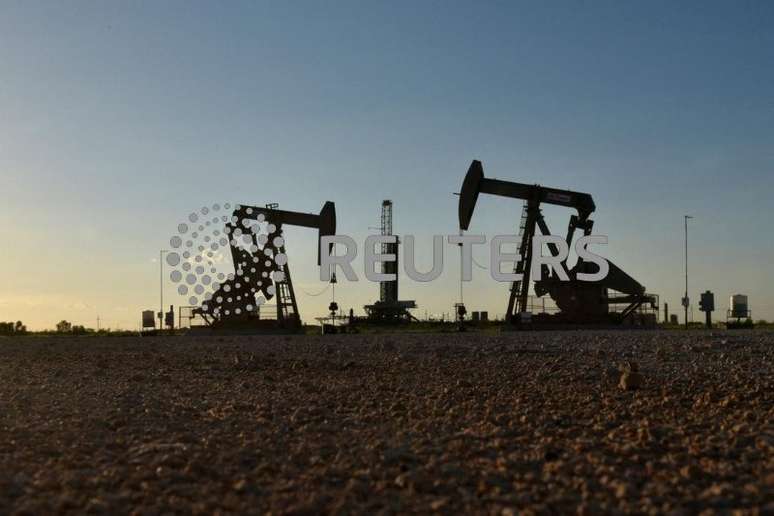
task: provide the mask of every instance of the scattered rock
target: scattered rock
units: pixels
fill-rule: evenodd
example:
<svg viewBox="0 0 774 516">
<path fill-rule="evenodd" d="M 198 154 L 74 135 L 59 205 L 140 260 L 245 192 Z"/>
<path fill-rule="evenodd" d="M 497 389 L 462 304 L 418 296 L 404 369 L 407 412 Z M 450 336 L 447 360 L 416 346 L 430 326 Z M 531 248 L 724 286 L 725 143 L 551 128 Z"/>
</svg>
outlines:
<svg viewBox="0 0 774 516">
<path fill-rule="evenodd" d="M 430 508 L 434 511 L 438 511 L 443 508 L 449 503 L 449 499 L 447 498 L 441 498 L 434 501 L 430 504 Z"/>
<path fill-rule="evenodd" d="M 628 361 L 620 367 L 621 375 L 619 381 L 619 388 L 629 391 L 638 389 L 642 386 L 643 378 L 639 372 L 639 367 L 636 362 Z"/>
<path fill-rule="evenodd" d="M 334 513 L 559 514 L 700 514 L 707 511 L 731 512 L 740 507 L 765 514 L 774 483 L 770 462 L 774 452 L 774 428 L 769 408 L 774 404 L 774 333 L 759 331 L 717 347 L 722 331 L 707 339 L 701 332 L 570 332 L 564 333 L 347 335 L 332 340 L 320 336 L 145 339 L 90 338 L 86 346 L 55 338 L 0 341 L 0 514 L 238 513 L 305 514 Z M 645 388 L 644 374 L 655 388 L 630 397 L 599 388 L 616 384 L 626 391 Z"/>
</svg>

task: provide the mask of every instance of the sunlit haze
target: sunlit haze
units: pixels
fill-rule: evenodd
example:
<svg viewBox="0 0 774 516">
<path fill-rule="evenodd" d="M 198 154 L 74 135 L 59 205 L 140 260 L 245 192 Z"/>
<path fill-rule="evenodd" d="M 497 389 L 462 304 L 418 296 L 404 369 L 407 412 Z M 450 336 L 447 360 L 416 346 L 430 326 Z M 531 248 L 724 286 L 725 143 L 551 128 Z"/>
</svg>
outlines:
<svg viewBox="0 0 774 516">
<path fill-rule="evenodd" d="M 236 203 L 318 213 L 326 200 L 336 202 L 338 231 L 360 242 L 378 229 L 382 199 L 394 201 L 394 233 L 416 235 L 419 270 L 429 269 L 432 234 L 457 234 L 457 196 L 471 159 L 481 160 L 487 177 L 587 192 L 595 197 L 594 233 L 609 236 L 603 253 L 679 313 L 684 287 L 684 215 L 689 214 L 689 288 L 694 319 L 699 320 L 698 293 L 713 290 L 721 321 L 731 294 L 747 294 L 754 319 L 774 319 L 774 241 L 770 224 L 774 217 L 774 5 L 767 3 L 705 2 L 700 9 L 673 2 L 557 2 L 532 4 L 468 2 L 210 2 L 7 2 L 0 3 L 0 230 L 0 321 L 24 321 L 30 329 L 52 328 L 61 319 L 92 327 L 137 329 L 143 309 L 159 310 L 159 256 L 188 214 L 215 203 Z M 307 323 L 326 312 L 332 294 L 318 278 L 316 230 L 288 227 L 284 233 L 301 315 Z M 400 298 L 417 300 L 416 316 L 451 313 L 459 297 L 459 250 L 447 245 L 444 274 L 436 281 L 418 284 L 401 274 Z M 469 232 L 490 236 L 518 231 L 521 202 L 481 196 Z M 509 288 L 478 267 L 462 292 L 468 309 L 504 314 Z M 337 283 L 336 302 L 359 313 L 379 296 L 379 285 L 365 281 L 362 257 L 355 262 L 361 281 Z M 553 206 L 544 210 L 551 230 L 564 235 L 572 210 Z M 188 304 L 180 295 L 164 270 L 164 305 Z M 476 262 L 488 266 L 487 246 L 475 251 Z"/>
</svg>

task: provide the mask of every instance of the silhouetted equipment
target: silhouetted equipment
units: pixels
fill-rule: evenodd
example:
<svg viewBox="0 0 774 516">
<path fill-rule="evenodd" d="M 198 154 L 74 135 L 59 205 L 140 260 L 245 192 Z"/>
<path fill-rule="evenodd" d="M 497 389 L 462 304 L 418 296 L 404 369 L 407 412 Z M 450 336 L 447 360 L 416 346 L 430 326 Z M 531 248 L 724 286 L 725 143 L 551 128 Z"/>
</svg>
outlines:
<svg viewBox="0 0 774 516">
<path fill-rule="evenodd" d="M 386 274 L 395 274 L 395 280 L 383 281 L 380 284 L 380 300 L 392 303 L 398 301 L 398 280 L 397 276 L 398 272 L 398 243 L 396 238 L 394 243 L 382 243 L 382 254 L 393 254 L 397 257 L 394 261 L 382 262 L 382 272 Z M 392 201 L 388 200 L 382 201 L 381 224 L 381 234 L 387 236 L 393 236 L 392 211 Z"/>
<path fill-rule="evenodd" d="M 458 331 L 465 331 L 465 316 L 467 313 L 466 307 L 465 307 L 464 303 L 455 303 L 454 307 L 455 311 L 456 321 L 458 325 Z"/>
<path fill-rule="evenodd" d="M 730 313 L 731 317 L 738 318 L 746 318 L 750 316 L 750 312 L 748 308 L 748 299 L 746 295 L 737 294 L 730 296 Z"/>
<path fill-rule="evenodd" d="M 336 226 L 335 204 L 328 200 L 317 215 L 277 209 L 279 204 L 269 204 L 263 207 L 241 205 L 234 208 L 231 221 L 226 224 L 225 232 L 230 235 L 230 249 L 235 271 L 223 284 L 219 285 L 208 301 L 193 311 L 195 315 L 202 317 L 211 328 L 219 330 L 252 332 L 299 331 L 302 326 L 292 282 L 285 246 L 283 226 L 298 226 L 317 229 L 318 266 L 320 262 L 320 239 L 324 236 L 335 234 Z M 266 318 L 268 306 L 263 303 L 275 299 L 276 318 Z"/>
<path fill-rule="evenodd" d="M 727 328 L 752 328 L 753 326 L 751 311 L 748 304 L 748 299 L 747 295 L 735 294 L 730 296 L 729 305 L 729 309 L 727 312 L 727 318 L 726 322 Z"/>
<path fill-rule="evenodd" d="M 705 312 L 705 321 L 707 328 L 712 328 L 711 313 L 715 310 L 714 299 L 714 294 L 708 290 L 700 295 L 699 310 Z"/>
<path fill-rule="evenodd" d="M 173 305 L 170 305 L 170 307 L 169 311 L 165 313 L 164 322 L 165 320 L 165 326 L 169 329 L 174 329 L 174 309 Z"/>
<path fill-rule="evenodd" d="M 681 306 L 683 306 L 685 313 L 685 325 L 687 329 L 689 323 L 688 318 L 689 317 L 688 313 L 690 305 L 690 300 L 689 296 L 685 295 L 681 298 Z M 691 321 L 692 319 L 692 314 L 691 316 Z"/>
<path fill-rule="evenodd" d="M 669 316 L 668 303 L 664 303 L 664 324 L 669 323 Z"/>
<path fill-rule="evenodd" d="M 408 322 L 414 318 L 408 310 L 416 308 L 416 303 L 412 300 L 399 301 L 398 288 L 398 276 L 399 242 L 396 236 L 394 243 L 382 243 L 381 253 L 394 255 L 396 260 L 381 262 L 381 272 L 385 274 L 394 274 L 396 279 L 380 282 L 380 299 L 373 304 L 364 306 L 369 322 L 387 323 Z M 384 200 L 382 204 L 381 217 L 381 236 L 393 236 L 392 200 Z"/>
<path fill-rule="evenodd" d="M 152 310 L 143 310 L 142 313 L 142 329 L 143 331 L 147 330 L 151 330 L 156 328 L 155 316 L 155 312 Z"/>
<path fill-rule="evenodd" d="M 590 194 L 485 178 L 481 162 L 475 159 L 470 166 L 461 189 L 458 208 L 459 226 L 462 231 L 468 229 L 479 194 L 482 193 L 525 200 L 518 231 L 521 240 L 518 251 L 522 258 L 517 263 L 513 272 L 523 274 L 523 280 L 512 282 L 505 320 L 518 325 L 529 311 L 527 306 L 530 286 L 530 270 L 534 252 L 541 253 L 540 249 L 532 249 L 532 239 L 538 229 L 544 235 L 551 235 L 540 208 L 543 203 L 573 208 L 578 213 L 571 216 L 566 237 L 567 245 L 571 247 L 576 230 L 590 236 L 593 224 L 589 217 L 595 211 L 595 204 Z M 568 282 L 560 281 L 555 271 L 549 275 L 546 266 L 541 272 L 542 280 L 534 283 L 534 290 L 537 296 L 549 294 L 561 311 L 556 315 L 540 314 L 546 323 L 591 324 L 627 323 L 634 324 L 655 324 L 655 314 L 644 314 L 641 318 L 638 309 L 648 303 L 654 311 L 658 309 L 657 297 L 647 293 L 642 285 L 608 260 L 609 272 L 605 279 L 595 282 L 578 281 L 576 275 L 580 272 L 589 274 L 597 271 L 597 265 L 579 259 L 575 266 L 569 271 L 565 260 L 561 264 L 570 279 Z M 610 312 L 610 305 L 626 305 L 621 312 Z M 555 245 L 548 245 L 551 256 L 557 256 L 559 252 Z M 529 317 L 532 323 L 544 322 L 535 317 Z M 611 296 L 610 291 L 618 292 Z"/>
<path fill-rule="evenodd" d="M 670 324 L 675 325 L 679 324 L 678 315 L 676 314 L 670 314 Z"/>
<path fill-rule="evenodd" d="M 478 322 L 488 322 L 488 311 L 472 311 L 471 313 L 470 311 L 471 317 L 471 322 L 477 323 Z"/>
<path fill-rule="evenodd" d="M 350 333 L 356 331 L 353 323 L 354 319 L 354 314 L 351 308 L 348 315 L 344 315 L 340 313 L 338 302 L 330 301 L 328 308 L 329 312 L 328 316 L 315 318 L 321 325 L 322 335 L 331 334 Z"/>
</svg>

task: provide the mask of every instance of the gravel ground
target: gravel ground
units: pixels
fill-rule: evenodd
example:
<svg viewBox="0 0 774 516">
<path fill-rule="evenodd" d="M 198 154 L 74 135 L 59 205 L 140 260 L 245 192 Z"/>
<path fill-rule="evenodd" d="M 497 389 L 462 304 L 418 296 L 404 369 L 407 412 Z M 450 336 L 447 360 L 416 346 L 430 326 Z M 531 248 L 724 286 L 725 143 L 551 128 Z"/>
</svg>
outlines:
<svg viewBox="0 0 774 516">
<path fill-rule="evenodd" d="M 512 514 L 521 513 L 774 513 L 774 332 L 633 332 L 491 334 L 306 336 L 194 338 L 29 338 L 0 340 L 0 514 L 95 513 L 397 513 L 416 512 Z"/>
</svg>

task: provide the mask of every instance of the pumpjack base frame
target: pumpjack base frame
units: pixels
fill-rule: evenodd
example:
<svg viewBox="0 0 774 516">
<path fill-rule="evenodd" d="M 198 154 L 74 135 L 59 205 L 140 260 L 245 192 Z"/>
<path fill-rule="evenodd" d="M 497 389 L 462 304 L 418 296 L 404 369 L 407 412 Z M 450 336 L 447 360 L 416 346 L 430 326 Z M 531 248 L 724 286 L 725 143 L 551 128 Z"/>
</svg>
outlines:
<svg viewBox="0 0 774 516">
<path fill-rule="evenodd" d="M 299 334 L 303 334 L 305 331 L 303 327 L 285 328 L 274 325 L 267 325 L 262 327 L 248 326 L 209 327 L 205 326 L 201 327 L 193 327 L 188 329 L 186 334 L 192 336 L 234 335 L 276 335 Z"/>
<path fill-rule="evenodd" d="M 188 334 L 193 335 L 248 335 L 281 334 L 297 334 L 304 333 L 304 327 L 297 321 L 280 321 L 276 319 L 262 319 L 257 317 L 245 316 L 238 316 L 212 320 L 208 324 L 201 326 L 193 326 L 188 330 Z"/>
<path fill-rule="evenodd" d="M 539 313 L 532 314 L 530 322 L 513 321 L 504 323 L 503 331 L 526 331 L 583 330 L 646 329 L 657 329 L 657 318 L 655 313 L 633 313 L 622 319 L 620 313 L 614 312 L 605 317 L 594 321 L 586 322 L 570 321 L 560 313 L 556 314 Z"/>
<path fill-rule="evenodd" d="M 378 301 L 373 304 L 364 306 L 367 315 L 365 319 L 369 324 L 382 324 L 384 325 L 409 323 L 417 319 L 408 311 L 411 309 L 416 309 L 416 304 L 414 300 L 407 301 L 387 302 Z"/>
</svg>

